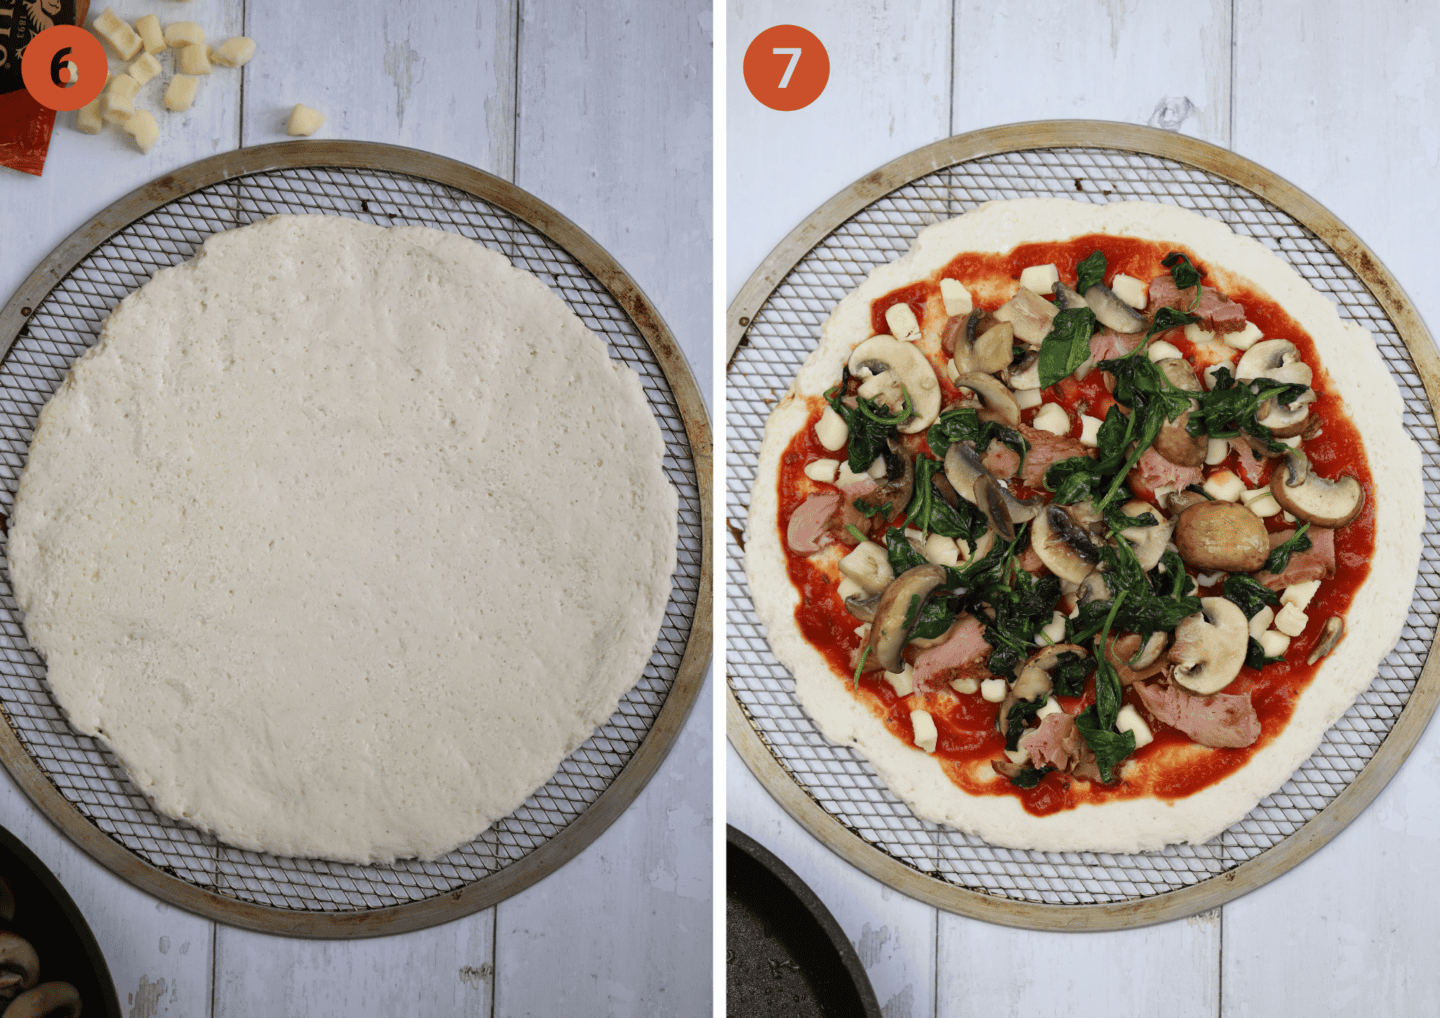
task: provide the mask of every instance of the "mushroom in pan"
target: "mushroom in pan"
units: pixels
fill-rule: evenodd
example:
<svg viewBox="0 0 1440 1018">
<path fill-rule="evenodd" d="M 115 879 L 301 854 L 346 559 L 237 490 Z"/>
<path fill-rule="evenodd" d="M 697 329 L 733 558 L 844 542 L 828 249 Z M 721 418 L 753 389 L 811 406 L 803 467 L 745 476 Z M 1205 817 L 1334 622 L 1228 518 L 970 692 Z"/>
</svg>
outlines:
<svg viewBox="0 0 1440 1018">
<path fill-rule="evenodd" d="M 901 574 L 887 586 L 875 610 L 874 620 L 867 640 L 871 659 L 890 672 L 900 672 L 904 666 L 902 652 L 911 632 L 919 617 L 925 599 L 945 581 L 946 573 L 942 566 L 927 564 L 913 567 Z"/>
<path fill-rule="evenodd" d="M 1098 283 L 1088 288 L 1084 295 L 1085 302 L 1094 313 L 1100 324 L 1118 333 L 1131 334 L 1142 332 L 1148 327 L 1148 320 L 1115 295 L 1113 291 L 1102 283 Z"/>
<path fill-rule="evenodd" d="M 1313 472 L 1307 455 L 1301 449 L 1291 449 L 1286 455 L 1284 464 L 1272 474 L 1271 491 L 1276 501 L 1296 517 L 1317 526 L 1332 528 L 1342 527 L 1356 518 L 1363 507 L 1365 497 L 1363 488 L 1357 479 L 1347 474 L 1331 481 Z"/>
<path fill-rule="evenodd" d="M 28 941 L 11 932 L 0 932 L 0 1002 L 8 1001 L 36 984 L 39 974 L 39 960 L 36 951 Z"/>
<path fill-rule="evenodd" d="M 1061 655 L 1069 651 L 1084 659 L 1089 656 L 1085 648 L 1075 644 L 1055 644 L 1035 651 L 1018 671 L 1015 681 L 1011 684 L 1001 705 L 997 721 L 997 728 L 1002 735 L 1007 735 L 1010 709 L 1021 701 L 1036 702 L 1045 700 L 1054 688 L 1050 673 L 1058 663 Z"/>
<path fill-rule="evenodd" d="M 889 335 L 876 335 L 859 344 L 852 353 L 848 365 L 850 373 L 863 380 L 884 376 L 888 372 L 910 397 L 914 413 L 910 419 L 898 425 L 898 430 L 905 434 L 917 434 L 929 427 L 938 417 L 941 405 L 941 393 L 938 380 L 928 360 L 915 344 L 901 341 Z"/>
<path fill-rule="evenodd" d="M 78 990 L 68 982 L 50 981 L 33 987 L 15 999 L 3 1012 L 3 1018 L 77 1018 L 81 1013 L 81 1000 Z"/>
<path fill-rule="evenodd" d="M 1188 691 L 1204 696 L 1219 692 L 1234 680 L 1245 660 L 1249 641 L 1249 622 L 1243 611 L 1234 603 L 1223 597 L 1206 597 L 1201 599 L 1201 611 L 1183 620 L 1177 625 L 1168 656 L 1174 666 L 1171 672 L 1172 679 Z"/>
</svg>

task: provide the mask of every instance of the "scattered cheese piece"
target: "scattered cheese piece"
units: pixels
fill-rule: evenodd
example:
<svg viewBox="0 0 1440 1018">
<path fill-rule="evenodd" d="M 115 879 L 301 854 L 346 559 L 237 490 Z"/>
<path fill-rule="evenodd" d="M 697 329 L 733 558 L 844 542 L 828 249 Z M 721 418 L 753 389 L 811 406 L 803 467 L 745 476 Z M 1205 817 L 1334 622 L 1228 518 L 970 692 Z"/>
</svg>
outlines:
<svg viewBox="0 0 1440 1018">
<path fill-rule="evenodd" d="M 1264 633 L 1270 628 L 1275 616 L 1275 609 L 1265 604 L 1249 622 L 1249 629 L 1251 637 L 1259 640 Z"/>
<path fill-rule="evenodd" d="M 113 95 L 117 97 L 129 100 L 133 100 L 139 92 L 140 84 L 136 79 L 126 74 L 120 74 L 109 80 L 105 94 Z"/>
<path fill-rule="evenodd" d="M 967 695 L 972 695 L 978 691 L 979 685 L 978 681 L 972 677 L 967 677 L 959 679 L 952 680 L 950 685 L 953 690 L 959 693 Z"/>
<path fill-rule="evenodd" d="M 1256 639 L 1260 645 L 1265 656 L 1270 657 L 1284 657 L 1292 639 L 1286 634 L 1270 629 L 1260 634 Z"/>
<path fill-rule="evenodd" d="M 1224 334 L 1223 339 L 1225 344 L 1237 350 L 1244 351 L 1248 350 L 1263 337 L 1261 331 L 1254 323 L 1247 322 L 1241 331 Z"/>
<path fill-rule="evenodd" d="M 868 472 L 855 473 L 850 470 L 847 460 L 841 460 L 838 470 L 836 479 L 834 483 L 841 488 L 847 488 L 862 481 L 869 479 Z"/>
<path fill-rule="evenodd" d="M 866 640 L 872 627 L 870 623 L 865 623 L 856 627 L 854 631 L 855 636 L 862 642 Z"/>
<path fill-rule="evenodd" d="M 135 27 L 147 54 L 155 54 L 168 48 L 157 16 L 152 13 L 138 18 Z"/>
<path fill-rule="evenodd" d="M 827 406 L 815 427 L 815 433 L 822 446 L 829 451 L 838 451 L 848 443 L 848 426 L 843 418 L 831 407 Z"/>
<path fill-rule="evenodd" d="M 1215 466 L 1223 462 L 1228 458 L 1230 451 L 1229 442 L 1225 439 L 1209 438 L 1207 442 L 1207 451 L 1204 462 L 1206 465 Z"/>
<path fill-rule="evenodd" d="M 212 71 L 206 46 L 202 44 L 187 45 L 179 50 L 177 65 L 179 71 L 189 75 L 209 75 Z"/>
<path fill-rule="evenodd" d="M 107 123 L 122 125 L 128 121 L 135 111 L 133 98 L 120 94 L 107 92 L 101 95 L 99 109 L 102 120 Z"/>
<path fill-rule="evenodd" d="M 1309 620 L 1305 612 L 1292 603 L 1286 603 L 1276 615 L 1274 622 L 1274 628 L 1290 637 L 1298 637 L 1304 632 Z"/>
<path fill-rule="evenodd" d="M 1024 370 L 1011 373 L 1009 383 L 1011 388 L 1016 391 L 1033 389 L 1039 391 L 1040 387 L 1039 376 L 1039 361 L 1037 356 Z"/>
<path fill-rule="evenodd" d="M 899 302 L 888 307 L 885 312 L 885 319 L 891 335 L 895 338 L 904 341 L 911 342 L 918 341 L 921 337 L 921 332 L 918 320 L 914 312 L 907 303 Z"/>
<path fill-rule="evenodd" d="M 1067 413 L 1058 403 L 1046 403 L 1037 413 L 1032 422 L 1033 428 L 1059 436 L 1068 436 L 1071 429 L 1071 423 Z"/>
<path fill-rule="evenodd" d="M 138 86 L 142 87 L 162 71 L 162 67 L 158 60 L 149 52 L 145 52 L 127 68 L 127 75 L 136 81 Z"/>
<path fill-rule="evenodd" d="M 906 661 L 901 672 L 884 672 L 885 677 L 892 687 L 897 696 L 903 697 L 911 694 L 915 691 L 914 678 L 914 666 Z"/>
<path fill-rule="evenodd" d="M 1035 717 L 1042 720 L 1051 714 L 1058 713 L 1062 713 L 1063 709 L 1054 698 L 1047 697 L 1045 704 L 1037 711 Z"/>
<path fill-rule="evenodd" d="M 1010 761 L 1017 765 L 1025 765 L 1029 760 L 1029 755 L 1028 750 L 1018 750 L 1002 750 Z"/>
<path fill-rule="evenodd" d="M 858 545 L 837 564 L 841 574 L 851 579 L 868 593 L 875 593 L 883 589 L 895 576 L 889 562 L 887 548 L 868 540 Z"/>
<path fill-rule="evenodd" d="M 914 740 L 917 747 L 928 753 L 933 753 L 936 748 L 938 737 L 938 732 L 931 716 L 928 712 L 921 710 L 914 710 L 910 714 L 914 736 Z"/>
<path fill-rule="evenodd" d="M 1302 612 L 1306 609 L 1317 592 L 1321 581 L 1318 579 L 1287 586 L 1280 595 L 1282 604 L 1292 604 Z"/>
<path fill-rule="evenodd" d="M 1167 341 L 1158 341 L 1151 344 L 1147 351 L 1148 358 L 1153 361 L 1182 357 L 1180 349 Z"/>
<path fill-rule="evenodd" d="M 964 285 L 957 280 L 943 277 L 940 281 L 940 290 L 946 313 L 951 317 L 966 314 L 973 310 L 973 300 L 969 292 Z"/>
<path fill-rule="evenodd" d="M 842 576 L 837 587 L 837 592 L 842 601 L 856 595 L 866 595 L 864 589 L 847 577 Z"/>
<path fill-rule="evenodd" d="M 77 111 L 76 127 L 80 132 L 93 135 L 101 132 L 104 123 L 100 113 L 101 97 L 99 95 Z"/>
<path fill-rule="evenodd" d="M 1231 471 L 1223 470 L 1214 472 L 1202 485 L 1204 491 L 1212 497 L 1218 500 L 1233 502 L 1238 502 L 1245 487 L 1243 480 Z"/>
<path fill-rule="evenodd" d="M 1133 732 L 1135 741 L 1135 748 L 1139 749 L 1153 741 L 1153 734 L 1147 723 L 1134 706 L 1128 704 L 1120 708 L 1116 718 L 1116 729 L 1120 732 Z"/>
<path fill-rule="evenodd" d="M 980 689 L 982 698 L 988 702 L 997 703 L 1003 702 L 1007 693 L 1007 682 L 1002 678 L 985 679 L 981 684 Z"/>
<path fill-rule="evenodd" d="M 1134 277 L 1121 273 L 1114 276 L 1110 288 L 1117 297 L 1132 307 L 1138 309 L 1144 308 L 1148 301 L 1148 284 Z"/>
<path fill-rule="evenodd" d="M 253 56 L 257 48 L 254 40 L 243 36 L 233 37 L 214 49 L 212 57 L 213 61 L 216 65 L 227 67 L 240 67 L 246 64 Z"/>
<path fill-rule="evenodd" d="M 1295 435 L 1289 437 L 1280 439 L 1281 442 L 1293 448 L 1299 448 L 1302 442 L 1302 435 Z"/>
<path fill-rule="evenodd" d="M 158 138 L 158 125 L 153 116 L 149 111 L 142 109 L 134 111 L 130 117 L 124 122 L 124 128 L 135 140 L 142 153 L 147 153 Z"/>
<path fill-rule="evenodd" d="M 1065 628 L 1067 619 L 1065 615 L 1055 610 L 1052 614 L 1052 621 L 1041 628 L 1040 633 L 1037 637 L 1037 644 L 1042 643 L 1040 636 L 1047 638 L 1050 643 L 1059 643 L 1063 641 L 1065 634 Z"/>
<path fill-rule="evenodd" d="M 1022 270 L 1020 277 L 1020 286 L 1039 294 L 1047 294 L 1051 293 L 1055 283 L 1059 280 L 1058 268 L 1052 263 L 1041 265 L 1029 266 Z"/>
<path fill-rule="evenodd" d="M 205 34 L 203 28 L 195 22 L 186 21 L 174 23 L 164 27 L 163 36 L 168 48 L 181 49 L 193 45 L 205 45 Z"/>
<path fill-rule="evenodd" d="M 940 534 L 931 534 L 925 539 L 924 555 L 928 562 L 939 565 L 950 566 L 957 566 L 960 560 L 960 547 L 954 539 Z"/>
<path fill-rule="evenodd" d="M 110 44 L 122 61 L 133 60 L 143 46 L 141 39 L 130 25 L 118 17 L 108 6 L 95 20 L 92 25 L 92 30 Z"/>
<path fill-rule="evenodd" d="M 883 456 L 877 456 L 866 472 L 869 477 L 876 480 L 880 480 L 886 477 L 887 473 L 884 458 Z"/>
<path fill-rule="evenodd" d="M 804 469 L 805 475 L 811 479 L 820 482 L 833 484 L 839 465 L 839 461 L 834 459 L 818 459 L 806 465 Z M 167 94 L 167 106 L 168 104 L 168 92 Z"/>
<path fill-rule="evenodd" d="M 1277 514 L 1281 511 L 1281 507 L 1271 492 L 1268 485 L 1262 488 L 1244 492 L 1241 499 L 1255 515 L 1262 518 L 1268 518 Z"/>
<path fill-rule="evenodd" d="M 1017 404 L 1022 410 L 1040 406 L 1043 401 L 1042 392 L 1039 388 L 1027 388 L 1017 390 L 1013 394 Z"/>
<path fill-rule="evenodd" d="M 1284 521 L 1292 524 L 1297 522 L 1296 517 L 1287 510 L 1282 510 L 1281 516 Z"/>
<path fill-rule="evenodd" d="M 181 74 L 175 74 L 169 82 L 164 97 L 164 103 L 167 109 L 176 112 L 182 112 L 191 108 L 198 89 L 198 79 L 192 76 Z"/>
<path fill-rule="evenodd" d="M 1197 323 L 1186 324 L 1184 331 L 1185 337 L 1189 342 L 1196 344 L 1207 344 L 1215 342 L 1216 334 L 1203 328 Z"/>
</svg>

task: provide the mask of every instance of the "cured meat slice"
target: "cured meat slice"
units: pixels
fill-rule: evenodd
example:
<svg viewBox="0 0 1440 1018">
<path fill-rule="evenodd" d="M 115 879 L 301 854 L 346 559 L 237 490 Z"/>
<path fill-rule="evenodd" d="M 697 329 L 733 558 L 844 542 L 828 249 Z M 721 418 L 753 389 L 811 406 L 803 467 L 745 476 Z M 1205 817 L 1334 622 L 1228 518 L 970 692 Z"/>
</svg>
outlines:
<svg viewBox="0 0 1440 1018">
<path fill-rule="evenodd" d="M 1159 721 L 1177 729 L 1199 744 L 1215 748 L 1236 748 L 1252 745 L 1260 735 L 1260 723 L 1249 693 L 1239 694 L 1220 693 L 1205 697 L 1192 695 L 1175 686 L 1151 682 L 1141 682 L 1132 686 L 1148 711 Z"/>
<path fill-rule="evenodd" d="M 1285 570 L 1278 574 L 1262 570 L 1254 574 L 1254 578 L 1268 588 L 1277 591 L 1291 585 L 1318 579 L 1327 579 L 1335 576 L 1336 564 L 1334 538 L 1334 530 L 1312 526 L 1305 532 L 1313 545 L 1308 551 L 1292 553 Z M 1269 534 L 1270 546 L 1273 549 L 1293 537 L 1295 529 L 1288 529 Z"/>
<path fill-rule="evenodd" d="M 982 460 L 982 465 L 994 476 L 998 479 L 1007 480 L 1014 477 L 1020 466 L 1020 456 L 1013 450 L 996 439 L 992 439 L 986 450 Z"/>
<path fill-rule="evenodd" d="M 1133 493 L 1138 497 L 1147 501 L 1154 501 L 1156 489 L 1165 488 L 1174 491 L 1181 490 L 1192 484 L 1201 484 L 1205 478 L 1200 468 L 1180 466 L 1169 461 L 1152 447 L 1144 451 L 1127 477 L 1127 481 Z"/>
<path fill-rule="evenodd" d="M 1035 489 L 1042 488 L 1045 471 L 1054 463 L 1078 456 L 1094 457 L 1095 451 L 1086 447 L 1077 439 L 1059 436 L 1033 428 L 1021 422 L 1017 429 L 1027 441 L 1029 448 L 1022 470 L 1021 479 L 1024 484 Z"/>
<path fill-rule="evenodd" d="M 974 616 L 964 616 L 949 638 L 942 643 L 919 653 L 914 661 L 916 685 L 924 685 L 931 680 L 954 669 L 962 669 L 988 654 L 991 648 L 984 638 L 984 628 Z"/>
<path fill-rule="evenodd" d="M 1098 781 L 1100 777 L 1095 755 L 1075 724 L 1073 716 L 1062 711 L 1045 716 L 1038 727 L 1029 730 L 1018 740 L 1018 748 L 1028 752 L 1032 767 L 1041 768 L 1047 766 Z"/>
<path fill-rule="evenodd" d="M 1246 321 L 1243 307 L 1215 289 L 1202 286 L 1199 303 L 1195 304 L 1194 288 L 1181 290 L 1176 287 L 1172 277 L 1168 273 L 1157 277 L 1150 282 L 1147 314 L 1153 316 L 1162 306 L 1199 316 L 1200 326 L 1210 332 L 1223 334 L 1243 330 Z"/>
<path fill-rule="evenodd" d="M 826 533 L 840 506 L 842 496 L 836 492 L 823 492 L 812 495 L 794 511 L 787 526 L 787 546 L 797 554 L 810 555 L 820 550 L 820 537 Z"/>
</svg>

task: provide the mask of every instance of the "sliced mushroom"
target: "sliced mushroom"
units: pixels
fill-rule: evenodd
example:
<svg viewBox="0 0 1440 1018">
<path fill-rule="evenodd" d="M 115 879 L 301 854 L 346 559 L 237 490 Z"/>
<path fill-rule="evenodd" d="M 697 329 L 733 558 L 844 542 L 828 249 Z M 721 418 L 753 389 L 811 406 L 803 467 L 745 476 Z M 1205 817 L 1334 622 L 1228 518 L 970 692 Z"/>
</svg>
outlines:
<svg viewBox="0 0 1440 1018">
<path fill-rule="evenodd" d="M 1271 551 L 1265 522 L 1244 504 L 1216 500 L 1192 505 L 1177 517 L 1173 535 L 1175 544 L 1186 565 L 1199 571 L 1252 572 L 1262 568 Z"/>
<path fill-rule="evenodd" d="M 1011 388 L 1018 391 L 1036 389 L 1040 387 L 1039 378 L 1038 353 L 1030 353 L 1024 357 L 1007 372 L 1006 381 Z"/>
<path fill-rule="evenodd" d="M 1174 665 L 1171 673 L 1174 681 L 1191 692 L 1205 696 L 1219 692 L 1234 680 L 1245 660 L 1249 638 L 1248 619 L 1238 606 L 1223 597 L 1201 598 L 1201 611 L 1181 621 L 1174 631 L 1174 639 L 1167 656 Z"/>
<path fill-rule="evenodd" d="M 1285 438 L 1300 434 L 1305 430 L 1309 422 L 1310 407 L 1305 401 L 1299 400 L 1289 406 L 1280 405 L 1274 397 L 1261 401 L 1257 417 L 1258 423 L 1269 429 L 1274 438 Z"/>
<path fill-rule="evenodd" d="M 1052 287 L 1052 293 L 1057 303 L 1062 310 L 1074 310 L 1087 307 L 1087 302 L 1080 294 L 1064 283 L 1057 280 Z"/>
<path fill-rule="evenodd" d="M 1007 493 L 988 472 L 976 478 L 973 488 L 977 505 L 985 515 L 990 526 L 1003 541 L 1014 541 L 1016 535 L 1015 528 L 1008 511 L 1005 497 Z"/>
<path fill-rule="evenodd" d="M 994 530 L 1005 529 L 996 525 L 999 516 L 991 516 L 996 493 L 1005 506 L 1005 515 L 1013 526 L 1034 519 L 1040 509 L 1042 498 L 1038 495 L 1029 500 L 1020 500 L 1001 485 L 983 465 L 977 453 L 967 442 L 954 442 L 947 449 L 944 467 L 945 476 L 957 494 L 986 513 Z M 982 478 L 990 483 L 982 491 L 977 487 Z M 1014 531 L 1012 525 L 1009 530 L 1010 536 L 1007 540 L 1013 539 Z"/>
<path fill-rule="evenodd" d="M 1059 311 L 1058 307 L 1038 294 L 1025 287 L 1020 287 L 1015 296 L 994 312 L 994 318 L 1013 324 L 1015 336 L 1028 345 L 1038 347 L 1053 328 L 1053 321 Z"/>
<path fill-rule="evenodd" d="M 972 390 L 980 399 L 984 407 L 979 416 L 982 420 L 993 419 L 1001 422 L 1013 428 L 1018 426 L 1021 418 L 1019 406 L 1010 390 L 992 375 L 981 372 L 971 372 L 958 375 L 955 381 L 955 385 Z"/>
<path fill-rule="evenodd" d="M 1332 616 L 1325 622 L 1320 639 L 1307 658 L 1307 664 L 1313 665 L 1333 651 L 1345 632 L 1344 620 L 1338 616 Z"/>
<path fill-rule="evenodd" d="M 1313 379 L 1313 371 L 1302 360 L 1298 350 L 1291 341 L 1280 339 L 1260 341 L 1246 351 L 1237 364 L 1235 370 L 1236 380 L 1248 381 L 1260 378 L 1267 378 L 1280 382 L 1310 385 Z"/>
<path fill-rule="evenodd" d="M 1118 297 L 1102 283 L 1098 283 L 1088 288 L 1084 295 L 1085 302 L 1091 308 L 1100 324 L 1119 333 L 1132 334 L 1144 331 L 1148 326 L 1148 320 Z"/>
<path fill-rule="evenodd" d="M 891 438 L 887 443 L 887 451 L 883 454 L 886 470 L 886 478 L 866 500 L 870 504 L 877 506 L 891 505 L 891 510 L 886 514 L 888 522 L 894 523 L 905 511 L 911 500 L 914 489 L 914 468 L 913 459 L 903 447 Z"/>
<path fill-rule="evenodd" d="M 1156 518 L 1157 524 L 1153 526 L 1136 526 L 1120 531 L 1120 535 L 1132 544 L 1133 550 L 1143 569 L 1148 572 L 1158 564 L 1169 543 L 1174 527 L 1157 508 L 1144 501 L 1134 500 L 1122 505 L 1122 511 L 1127 517 L 1135 518 L 1149 513 Z"/>
<path fill-rule="evenodd" d="M 1013 326 L 1007 322 L 995 322 L 982 332 L 977 332 L 977 325 L 983 313 L 976 311 L 968 317 L 966 326 L 952 337 L 948 330 L 942 337 L 942 345 L 949 340 L 956 375 L 961 375 L 974 372 L 997 372 L 1006 367 L 1012 359 L 1013 337 Z"/>
<path fill-rule="evenodd" d="M 855 594 L 846 598 L 844 603 L 847 610 L 852 616 L 863 622 L 873 622 L 876 608 L 883 594 L 883 590 L 876 593 L 865 595 Z"/>
<path fill-rule="evenodd" d="M 1167 666 L 1163 654 L 1169 643 L 1170 635 L 1166 631 L 1158 630 L 1144 641 L 1139 633 L 1112 634 L 1105 647 L 1106 658 L 1115 669 L 1123 687 L 1151 677 L 1163 670 Z"/>
<path fill-rule="evenodd" d="M 1344 475 L 1334 480 L 1324 478 L 1313 472 L 1307 455 L 1300 448 L 1287 451 L 1283 466 L 1272 474 L 1271 490 L 1277 502 L 1296 517 L 1320 527 L 1337 528 L 1346 525 L 1357 517 L 1364 505 L 1365 494 L 1360 482 L 1352 476 Z"/>
<path fill-rule="evenodd" d="M 1113 597 L 1102 570 L 1097 566 L 1090 571 L 1079 583 L 1075 593 L 1077 603 L 1082 605 L 1095 601 L 1108 601 Z"/>
<path fill-rule="evenodd" d="M 926 430 L 938 417 L 941 405 L 941 389 L 933 368 L 923 352 L 915 344 L 902 341 L 888 335 L 876 335 L 859 344 L 852 353 L 848 366 L 851 373 L 862 380 L 889 372 L 903 385 L 911 400 L 914 411 L 913 417 L 897 426 L 900 433 L 913 434 Z"/>
<path fill-rule="evenodd" d="M 0 932 L 0 1002 L 11 1000 L 23 991 L 35 985 L 39 975 L 39 960 L 36 951 L 28 941 L 11 932 Z"/>
<path fill-rule="evenodd" d="M 1175 421 L 1167 421 L 1162 427 L 1154 442 L 1154 449 L 1168 461 L 1180 466 L 1197 467 L 1203 465 L 1208 448 L 1208 436 L 1192 436 L 1187 429 L 1191 413 L 1198 405 L 1198 401 L 1192 399 L 1190 409 L 1185 410 Z M 1201 392 L 1201 386 L 1190 364 L 1181 357 L 1160 359 L 1156 365 L 1173 385 L 1185 391 Z"/>
<path fill-rule="evenodd" d="M 4 1012 L 4 1018 L 78 1018 L 81 1012 L 81 1000 L 78 990 L 68 982 L 50 981 L 36 986 L 17 997 Z"/>
<path fill-rule="evenodd" d="M 1078 584 L 1083 581 L 1100 560 L 1100 549 L 1085 529 L 1077 523 L 1070 509 L 1052 502 L 1038 513 L 1031 531 L 1031 547 L 1049 569 L 1063 579 Z"/>
<path fill-rule="evenodd" d="M 946 574 L 944 568 L 936 565 L 928 564 L 914 567 L 904 572 L 888 585 L 876 608 L 874 621 L 866 642 L 870 649 L 870 659 L 880 664 L 886 671 L 897 672 L 903 668 L 902 652 L 926 598 L 945 581 Z M 917 609 L 911 614 L 912 601 L 919 597 Z M 910 626 L 904 625 L 908 614 L 910 618 Z"/>
<path fill-rule="evenodd" d="M 1165 498 L 1166 508 L 1172 515 L 1176 517 L 1192 506 L 1213 500 L 1208 495 L 1186 489 L 1169 493 Z"/>
<path fill-rule="evenodd" d="M 937 637 L 929 638 L 916 637 L 911 639 L 907 645 L 920 650 L 924 650 L 942 644 L 954 636 L 968 617 L 965 613 L 960 613 L 948 629 Z"/>
<path fill-rule="evenodd" d="M 1054 687 L 1050 673 L 1058 663 L 1060 655 L 1067 652 L 1073 653 L 1082 658 L 1088 658 L 1088 650 L 1076 644 L 1054 644 L 1033 652 L 1017 673 L 1015 681 L 1011 684 L 1001 705 L 996 725 L 1002 735 L 1007 734 L 1009 713 L 1012 707 L 1022 700 L 1032 702 L 1048 697 Z"/>
</svg>

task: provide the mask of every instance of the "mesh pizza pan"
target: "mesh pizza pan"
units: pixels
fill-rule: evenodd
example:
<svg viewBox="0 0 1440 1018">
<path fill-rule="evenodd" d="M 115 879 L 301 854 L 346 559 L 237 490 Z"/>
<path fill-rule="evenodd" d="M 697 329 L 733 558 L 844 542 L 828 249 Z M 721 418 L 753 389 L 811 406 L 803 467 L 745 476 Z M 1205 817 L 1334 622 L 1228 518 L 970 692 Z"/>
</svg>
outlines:
<svg viewBox="0 0 1440 1018">
<path fill-rule="evenodd" d="M 637 795 L 667 753 L 700 689 L 711 651 L 711 439 L 705 407 L 683 355 L 653 306 L 613 258 L 563 216 L 513 185 L 460 163 L 413 150 L 367 142 L 288 142 L 222 154 L 178 170 L 126 196 L 92 219 L 47 257 L 0 312 L 0 511 L 8 515 L 38 413 L 77 356 L 93 343 L 110 308 L 159 269 L 183 261 L 211 234 L 279 213 L 334 213 L 381 225 L 424 225 L 470 237 L 538 276 L 606 341 L 611 357 L 638 372 L 666 445 L 664 469 L 679 494 L 678 561 L 660 634 L 641 677 L 613 714 L 523 806 L 472 842 L 435 861 L 359 866 L 241 851 L 155 813 L 105 746 L 70 729 L 44 683 L 44 664 L 26 642 L 6 571 L 0 577 L 0 728 L 0 759 L 37 806 L 75 842 L 118 875 L 162 899 L 212 919 L 264 932 L 317 937 L 358 937 L 402 932 L 442 923 L 493 904 L 552 872 L 597 837 Z"/>
<path fill-rule="evenodd" d="M 728 736 L 752 771 L 794 817 L 832 850 L 896 890 L 956 913 L 1018 927 L 1076 930 L 1117 929 L 1168 920 L 1214 908 L 1288 870 L 1332 838 L 1374 798 L 1407 756 L 1433 713 L 1440 678 L 1430 652 L 1436 633 L 1440 578 L 1440 537 L 1432 523 L 1425 528 L 1419 581 L 1399 643 L 1355 705 L 1332 727 L 1314 754 L 1283 787 L 1211 842 L 1134 855 L 1008 850 L 916 817 L 855 750 L 827 743 L 795 699 L 793 678 L 773 656 L 751 601 L 738 540 L 726 542 Z M 1440 368 L 1430 337 L 1409 300 L 1372 252 L 1323 207 L 1272 173 L 1223 149 L 1165 132 L 1122 124 L 1063 121 L 1011 125 L 947 139 L 889 163 L 830 200 L 791 233 L 746 283 L 728 311 L 726 516 L 733 535 L 744 526 L 766 417 L 816 343 L 829 311 L 875 267 L 903 255 L 922 227 L 995 199 L 1053 195 L 1090 201 L 1149 200 L 1202 212 L 1265 244 L 1338 305 L 1342 316 L 1369 329 L 1405 400 L 1404 426 L 1422 450 L 1427 521 L 1440 517 L 1440 451 L 1433 408 Z"/>
</svg>

